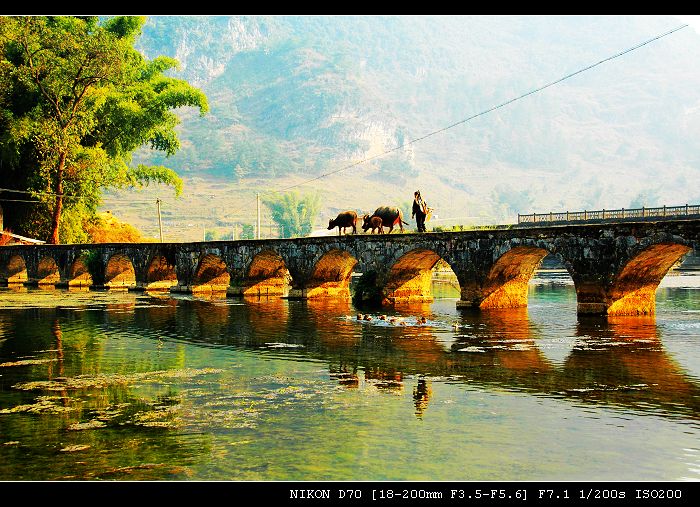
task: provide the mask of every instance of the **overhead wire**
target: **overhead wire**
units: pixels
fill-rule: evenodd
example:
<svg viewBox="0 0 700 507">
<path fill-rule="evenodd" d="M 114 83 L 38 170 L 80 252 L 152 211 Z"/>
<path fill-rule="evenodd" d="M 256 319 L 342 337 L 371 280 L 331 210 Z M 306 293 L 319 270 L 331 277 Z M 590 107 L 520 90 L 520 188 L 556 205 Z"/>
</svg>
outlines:
<svg viewBox="0 0 700 507">
<path fill-rule="evenodd" d="M 0 197 L 0 201 L 5 202 L 15 202 L 34 203 L 40 203 L 41 201 L 37 199 L 38 200 L 33 200 L 13 199 L 7 199 Z"/>
</svg>

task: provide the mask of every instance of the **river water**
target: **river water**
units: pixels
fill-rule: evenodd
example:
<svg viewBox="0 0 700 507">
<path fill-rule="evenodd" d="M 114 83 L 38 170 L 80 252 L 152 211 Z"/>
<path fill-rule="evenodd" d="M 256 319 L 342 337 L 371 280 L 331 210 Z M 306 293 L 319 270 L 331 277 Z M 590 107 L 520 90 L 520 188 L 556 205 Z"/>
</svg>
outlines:
<svg viewBox="0 0 700 507">
<path fill-rule="evenodd" d="M 162 295 L 137 292 L 83 291 L 0 288 L 0 479 L 14 481 L 172 480 L 183 481 L 695 481 L 700 480 L 700 275 L 667 276 L 657 291 L 657 313 L 654 317 L 578 318 L 574 289 L 569 277 L 542 271 L 531 282 L 528 309 L 477 312 L 455 308 L 458 294 L 450 282 L 434 281 L 435 302 L 385 310 L 356 308 L 348 301 L 247 300 L 217 296 Z"/>
</svg>

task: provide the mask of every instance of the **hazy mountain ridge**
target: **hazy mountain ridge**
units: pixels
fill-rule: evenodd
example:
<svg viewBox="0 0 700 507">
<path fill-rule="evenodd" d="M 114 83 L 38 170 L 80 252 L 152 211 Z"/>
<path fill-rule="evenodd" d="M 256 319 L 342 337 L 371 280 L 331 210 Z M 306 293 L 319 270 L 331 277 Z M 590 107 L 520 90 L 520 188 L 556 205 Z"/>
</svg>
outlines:
<svg viewBox="0 0 700 507">
<path fill-rule="evenodd" d="M 202 179 L 217 182 L 228 195 L 247 196 L 299 182 L 376 155 L 472 116 L 682 24 L 673 17 L 654 16 L 214 16 L 149 18 L 139 45 L 149 58 L 161 54 L 176 57 L 182 63 L 179 75 L 200 86 L 210 99 L 211 113 L 204 119 L 183 111 L 181 152 L 165 162 L 189 180 L 192 199 Z M 512 221 L 518 212 L 625 207 L 637 199 L 649 205 L 700 202 L 700 191 L 691 183 L 697 178 L 700 154 L 694 144 L 700 132 L 700 35 L 687 28 L 531 96 L 416 143 L 300 189 L 321 189 L 328 213 L 350 205 L 371 210 L 381 199 L 406 200 L 420 186 L 444 218 L 470 216 L 485 221 Z"/>
</svg>

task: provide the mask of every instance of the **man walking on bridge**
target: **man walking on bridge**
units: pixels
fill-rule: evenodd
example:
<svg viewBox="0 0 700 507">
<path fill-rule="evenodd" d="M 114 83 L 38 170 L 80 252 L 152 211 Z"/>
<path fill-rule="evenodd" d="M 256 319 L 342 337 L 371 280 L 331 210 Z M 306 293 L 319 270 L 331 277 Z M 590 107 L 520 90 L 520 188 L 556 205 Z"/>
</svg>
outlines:
<svg viewBox="0 0 700 507">
<path fill-rule="evenodd" d="M 425 223 L 426 218 L 428 210 L 426 204 L 423 200 L 419 190 L 414 192 L 414 199 L 412 209 L 412 218 L 414 218 L 415 216 L 418 232 L 426 232 Z"/>
</svg>

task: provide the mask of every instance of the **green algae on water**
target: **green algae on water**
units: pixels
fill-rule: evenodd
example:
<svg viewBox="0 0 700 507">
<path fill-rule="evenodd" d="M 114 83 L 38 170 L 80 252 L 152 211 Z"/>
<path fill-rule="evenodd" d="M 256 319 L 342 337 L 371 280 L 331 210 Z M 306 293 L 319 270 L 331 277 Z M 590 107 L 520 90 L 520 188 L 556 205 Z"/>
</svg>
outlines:
<svg viewBox="0 0 700 507">
<path fill-rule="evenodd" d="M 190 378 L 202 375 L 221 373 L 222 369 L 204 368 L 197 369 L 168 370 L 127 374 L 110 374 L 84 375 L 68 378 L 57 378 L 53 380 L 27 382 L 15 384 L 13 388 L 21 390 L 38 390 L 57 391 L 102 388 L 117 385 L 126 385 L 138 382 L 157 382 L 161 380 L 180 378 Z"/>
</svg>

